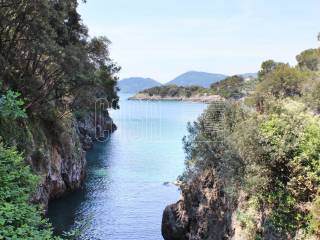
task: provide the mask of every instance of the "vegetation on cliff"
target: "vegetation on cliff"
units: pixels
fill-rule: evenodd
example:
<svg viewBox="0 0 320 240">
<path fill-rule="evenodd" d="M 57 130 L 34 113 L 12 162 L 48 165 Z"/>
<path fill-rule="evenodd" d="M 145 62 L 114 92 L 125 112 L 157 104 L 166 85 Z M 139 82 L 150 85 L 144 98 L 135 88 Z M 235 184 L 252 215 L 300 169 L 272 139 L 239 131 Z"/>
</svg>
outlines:
<svg viewBox="0 0 320 240">
<path fill-rule="evenodd" d="M 68 188 L 72 189 L 78 187 L 84 174 L 82 169 L 85 165 L 79 140 L 76 136 L 75 119 L 80 118 L 91 112 L 94 107 L 93 103 L 99 98 L 104 98 L 111 103 L 109 107 L 118 108 L 118 100 L 116 89 L 117 74 L 119 67 L 109 58 L 109 49 L 110 41 L 104 37 L 89 37 L 87 27 L 83 24 L 77 9 L 78 4 L 77 0 L 59 1 L 42 0 L 30 1 L 6 1 L 0 1 L 0 154 L 0 239 L 51 239 L 52 235 L 50 227 L 42 217 L 42 213 L 38 206 L 31 204 L 31 199 L 39 182 L 43 188 L 33 200 L 39 202 L 46 203 L 50 197 L 56 197 L 60 195 Z M 64 175 L 49 164 L 63 164 L 58 161 L 67 161 Z M 58 178 L 55 182 L 50 180 L 55 173 Z M 74 172 L 70 176 L 66 176 L 69 170 Z"/>
<path fill-rule="evenodd" d="M 41 209 L 38 209 L 38 206 L 30 204 L 30 195 L 35 191 L 39 178 L 32 173 L 30 166 L 26 165 L 21 154 L 19 154 L 15 148 L 8 148 L 3 145 L 3 143 L 0 143 L 0 220 L 0 239 L 53 239 L 50 226 L 46 220 L 41 216 Z"/>
<path fill-rule="evenodd" d="M 109 58 L 109 49 L 110 41 L 104 37 L 89 37 L 87 28 L 83 24 L 77 10 L 78 4 L 76 0 L 60 1 L 51 1 L 1 1 L 0 6 L 0 13 L 1 17 L 0 28 L 0 75 L 1 85 L 0 94 L 3 96 L 7 95 L 12 98 L 12 91 L 16 92 L 25 102 L 24 108 L 31 121 L 39 120 L 51 128 L 58 128 L 59 122 L 72 113 L 82 112 L 91 109 L 96 98 L 105 97 L 114 108 L 118 107 L 118 99 L 115 89 L 117 78 L 115 74 L 119 71 L 119 67 Z M 0 128 L 6 128 L 5 124 L 1 123 Z M 1 136 L 6 140 L 8 136 Z"/>
<path fill-rule="evenodd" d="M 246 97 L 244 102 L 218 102 L 211 105 L 198 121 L 189 126 L 189 136 L 184 139 L 187 156 L 186 161 L 186 170 L 181 179 L 187 182 L 191 182 L 209 169 L 213 169 L 217 174 L 217 180 L 223 183 L 222 190 L 231 202 L 238 202 L 236 217 L 241 229 L 236 230 L 236 238 L 241 236 L 247 239 L 316 239 L 320 237 L 319 214 L 320 160 L 320 143 L 319 86 L 320 82 L 319 71 L 320 56 L 319 49 L 310 49 L 297 56 L 298 65 L 293 67 L 283 63 L 278 63 L 270 60 L 263 63 L 256 83 L 255 90 Z M 235 79 L 241 86 L 244 81 Z"/>
</svg>

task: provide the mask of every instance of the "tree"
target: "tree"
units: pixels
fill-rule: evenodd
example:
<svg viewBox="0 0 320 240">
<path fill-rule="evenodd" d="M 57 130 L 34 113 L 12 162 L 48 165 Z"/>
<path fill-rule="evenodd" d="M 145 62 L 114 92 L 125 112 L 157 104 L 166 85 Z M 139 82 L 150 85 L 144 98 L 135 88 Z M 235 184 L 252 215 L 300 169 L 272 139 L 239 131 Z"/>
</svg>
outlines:
<svg viewBox="0 0 320 240">
<path fill-rule="evenodd" d="M 308 49 L 299 54 L 296 58 L 298 62 L 299 67 L 303 70 L 318 71 L 320 70 L 320 49 Z"/>
<path fill-rule="evenodd" d="M 264 61 L 261 65 L 261 69 L 258 73 L 258 79 L 261 81 L 263 81 L 265 77 L 273 71 L 279 63 L 278 63 L 273 60 L 266 60 L 268 61 Z"/>
<path fill-rule="evenodd" d="M 24 104 L 24 100 L 19 99 L 20 95 L 20 94 L 15 92 L 9 89 L 6 93 L 1 96 L 0 97 L 0 117 L 3 118 L 7 118 L 11 120 L 14 120 L 18 118 L 26 118 L 27 116 L 24 109 L 22 108 Z"/>
<path fill-rule="evenodd" d="M 76 0 L 58 1 L 43 0 L 27 1 L 12 1 L 6 0 L 1 2 L 0 15 L 0 76 L 3 80 L 5 85 L 21 93 L 26 102 L 26 108 L 36 109 L 41 105 L 54 102 L 67 104 L 81 87 L 88 86 L 99 86 L 114 90 L 114 86 L 117 79 L 114 75 L 120 69 L 110 60 L 108 48 L 110 41 L 102 37 L 89 39 L 86 27 L 82 24 L 80 16 L 76 9 L 78 4 Z M 98 71 L 104 71 L 103 75 L 96 74 Z M 113 83 L 104 85 L 106 81 Z"/>
<path fill-rule="evenodd" d="M 261 70 L 263 78 L 256 87 L 255 93 L 253 95 L 254 100 L 256 107 L 259 112 L 263 112 L 265 107 L 267 97 L 268 98 L 273 98 L 280 99 L 288 97 L 301 96 L 302 94 L 302 84 L 306 76 L 306 75 L 297 68 L 291 67 L 287 64 L 279 63 L 275 65 L 273 63 L 268 65 L 268 67 L 263 66 L 263 69 Z"/>
<path fill-rule="evenodd" d="M 242 76 L 235 75 L 215 83 L 214 82 L 211 86 L 212 91 L 213 89 L 213 93 L 219 95 L 223 97 L 228 98 L 238 99 L 244 96 L 244 94 L 242 90 L 245 82 Z"/>
</svg>

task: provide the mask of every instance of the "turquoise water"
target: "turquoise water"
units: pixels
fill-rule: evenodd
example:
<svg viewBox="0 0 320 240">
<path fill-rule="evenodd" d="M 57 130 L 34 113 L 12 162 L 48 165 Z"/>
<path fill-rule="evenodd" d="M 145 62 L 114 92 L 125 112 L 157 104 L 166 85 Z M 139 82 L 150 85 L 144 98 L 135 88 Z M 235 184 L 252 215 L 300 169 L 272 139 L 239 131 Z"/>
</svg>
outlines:
<svg viewBox="0 0 320 240">
<path fill-rule="evenodd" d="M 179 199 L 179 191 L 174 185 L 163 183 L 175 181 L 178 175 L 182 174 L 184 167 L 184 156 L 182 138 L 187 133 L 186 128 L 187 122 L 196 120 L 206 107 L 204 104 L 183 102 L 158 102 L 130 101 L 126 100 L 127 95 L 121 95 L 120 105 L 122 109 L 109 112 L 119 128 L 113 133 L 107 141 L 98 143 L 87 154 L 87 176 L 83 189 L 77 191 L 62 199 L 51 202 L 49 206 L 49 217 L 57 233 L 81 226 L 81 234 L 80 239 L 125 240 L 133 239 L 138 240 L 142 239 L 153 240 L 162 239 L 161 232 L 161 225 L 162 213 L 166 205 L 175 202 Z"/>
</svg>

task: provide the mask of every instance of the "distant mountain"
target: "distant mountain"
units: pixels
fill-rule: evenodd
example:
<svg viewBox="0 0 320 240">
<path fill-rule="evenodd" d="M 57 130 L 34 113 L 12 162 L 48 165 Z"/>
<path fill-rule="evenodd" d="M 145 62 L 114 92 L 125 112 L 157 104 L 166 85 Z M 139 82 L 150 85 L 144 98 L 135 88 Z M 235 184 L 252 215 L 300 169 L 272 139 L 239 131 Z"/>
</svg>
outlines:
<svg viewBox="0 0 320 240">
<path fill-rule="evenodd" d="M 239 74 L 245 79 L 250 77 L 257 78 L 258 74 L 259 73 L 245 73 L 243 74 Z"/>
<path fill-rule="evenodd" d="M 188 86 L 195 85 L 207 88 L 213 83 L 222 80 L 228 76 L 221 74 L 209 73 L 205 72 L 189 71 L 177 77 L 173 80 L 167 83 L 167 85 L 172 84 L 174 84 L 180 86 Z"/>
<path fill-rule="evenodd" d="M 174 85 L 187 87 L 188 86 L 198 86 L 202 87 L 209 88 L 212 83 L 219 82 L 229 76 L 221 74 L 202 72 L 196 71 L 190 71 L 180 75 L 174 79 L 165 84 L 168 85 Z M 121 93 L 137 93 L 150 88 L 163 85 L 162 84 L 150 78 L 134 77 L 123 79 L 118 82 L 118 86 Z M 245 73 L 240 75 L 245 79 L 251 77 L 249 76 L 256 78 L 258 73 Z"/>
<path fill-rule="evenodd" d="M 137 93 L 146 89 L 151 88 L 157 86 L 161 86 L 162 84 L 150 78 L 133 77 L 131 78 L 127 78 L 119 81 L 118 84 L 119 89 L 120 87 L 120 92 L 123 93 Z"/>
</svg>

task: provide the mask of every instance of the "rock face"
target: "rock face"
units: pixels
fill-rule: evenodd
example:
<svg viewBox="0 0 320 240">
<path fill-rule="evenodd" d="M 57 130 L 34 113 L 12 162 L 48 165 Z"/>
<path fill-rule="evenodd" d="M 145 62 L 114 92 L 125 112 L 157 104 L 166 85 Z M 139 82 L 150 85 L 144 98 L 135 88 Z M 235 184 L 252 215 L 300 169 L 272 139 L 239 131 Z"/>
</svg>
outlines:
<svg viewBox="0 0 320 240">
<path fill-rule="evenodd" d="M 36 131 L 31 131 L 29 138 L 31 142 L 30 152 L 27 156 L 27 160 L 30 164 L 33 170 L 41 176 L 41 180 L 38 188 L 32 199 L 33 202 L 42 204 L 45 208 L 50 199 L 57 198 L 70 191 L 80 188 L 85 176 L 85 169 L 86 163 L 85 154 L 85 150 L 90 149 L 97 136 L 102 136 L 102 133 L 110 133 L 116 129 L 107 111 L 103 115 L 98 118 L 92 113 L 85 116 L 75 119 L 71 117 L 53 125 L 52 129 L 48 129 L 47 124 L 40 125 Z"/>
<path fill-rule="evenodd" d="M 303 231 L 299 231 L 293 237 L 283 232 L 277 232 L 276 229 L 266 222 L 266 215 L 269 209 L 254 209 L 250 202 L 250 196 L 240 189 L 237 194 L 232 197 L 224 192 L 224 185 L 218 179 L 213 169 L 207 169 L 189 182 L 180 185 L 181 191 L 181 200 L 174 204 L 169 205 L 164 209 L 162 220 L 162 235 L 165 240 L 250 240 L 254 239 L 273 240 L 284 239 L 282 240 L 297 239 L 306 239 L 305 235 L 303 235 Z M 238 217 L 239 211 L 244 212 L 254 218 L 254 222 L 244 223 Z M 310 239 L 319 239 L 317 238 L 307 238 Z"/>
<path fill-rule="evenodd" d="M 184 207 L 183 202 L 184 201 L 180 201 L 178 202 L 170 205 L 166 207 L 163 213 L 162 224 L 162 235 L 163 235 L 165 239 L 176 240 L 187 240 L 187 231 L 189 222 L 188 221 L 188 217 L 185 213 L 181 208 Z"/>
<path fill-rule="evenodd" d="M 81 117 L 77 119 L 77 132 L 78 132 L 83 149 L 86 150 L 90 149 L 92 146 L 94 141 L 98 138 L 104 138 L 109 136 L 112 132 L 116 130 L 116 125 L 114 124 L 107 111 L 106 111 L 102 113 L 104 114 L 99 115 L 91 114 L 81 118 Z"/>
<path fill-rule="evenodd" d="M 165 240 L 214 240 L 231 239 L 234 232 L 232 225 L 232 217 L 235 207 L 235 203 L 231 202 L 225 195 L 222 189 L 221 183 L 217 179 L 213 170 L 207 170 L 200 175 L 194 178 L 192 181 L 181 186 L 182 195 L 182 199 L 176 203 L 166 207 L 163 214 L 162 225 L 162 234 Z"/>
</svg>

